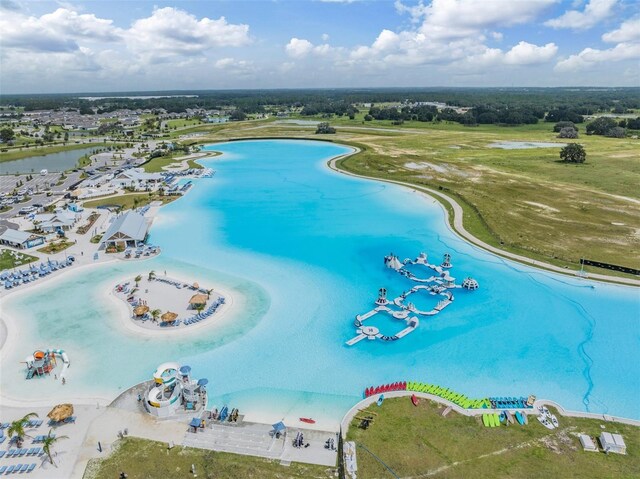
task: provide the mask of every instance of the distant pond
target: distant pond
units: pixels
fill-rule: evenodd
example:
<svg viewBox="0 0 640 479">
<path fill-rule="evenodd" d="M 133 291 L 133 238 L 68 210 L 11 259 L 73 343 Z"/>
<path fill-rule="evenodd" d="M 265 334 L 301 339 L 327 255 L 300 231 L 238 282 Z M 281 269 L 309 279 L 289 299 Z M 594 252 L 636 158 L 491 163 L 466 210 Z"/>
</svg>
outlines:
<svg viewBox="0 0 640 479">
<path fill-rule="evenodd" d="M 60 152 L 28 157 L 12 161 L 0 162 L 0 174 L 31 173 L 39 173 L 42 169 L 46 169 L 52 172 L 60 172 L 75 168 L 80 158 L 86 154 L 94 151 L 97 147 L 93 146 L 92 147 L 82 148 Z"/>
</svg>

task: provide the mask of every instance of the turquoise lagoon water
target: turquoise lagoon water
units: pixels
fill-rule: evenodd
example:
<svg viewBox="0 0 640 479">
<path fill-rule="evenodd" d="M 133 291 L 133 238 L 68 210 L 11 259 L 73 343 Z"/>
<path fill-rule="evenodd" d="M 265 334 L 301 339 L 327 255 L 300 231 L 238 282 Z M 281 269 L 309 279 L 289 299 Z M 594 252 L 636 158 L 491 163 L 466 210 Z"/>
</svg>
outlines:
<svg viewBox="0 0 640 479">
<path fill-rule="evenodd" d="M 308 416 L 336 423 L 369 385 L 411 379 L 438 383 L 472 396 L 533 394 L 560 402 L 567 408 L 640 418 L 640 302 L 637 290 L 550 274 L 504 260 L 464 243 L 446 228 L 444 212 L 434 201 L 398 186 L 348 177 L 326 169 L 326 160 L 350 150 L 325 142 L 261 140 L 226 143 L 207 147 L 224 155 L 202 162 L 218 171 L 213 178 L 198 180 L 187 196 L 163 208 L 152 229 L 151 241 L 162 246 L 163 254 L 152 261 L 104 266 L 78 274 L 6 302 L 8 310 L 22 319 L 18 343 L 26 345 L 14 359 L 46 346 L 66 348 L 72 359 L 89 365 L 74 377 L 72 366 L 64 393 L 86 397 L 117 392 L 150 377 L 156 365 L 165 360 L 179 360 L 191 365 L 195 374 L 210 379 L 210 406 L 230 405 L 274 419 Z M 223 284 L 247 304 L 223 326 L 187 339 L 140 339 L 113 328 L 117 308 L 101 297 L 121 277 L 152 269 L 196 278 L 202 283 Z M 470 274 L 480 282 L 480 291 L 456 291 L 454 303 L 437 316 L 422 319 L 418 330 L 394 344 L 367 340 L 349 348 L 344 342 L 355 335 L 354 315 L 369 310 L 380 286 L 386 287 L 392 298 L 415 284 L 383 267 L 383 256 L 391 251 L 402 257 L 416 257 L 423 250 L 438 264 L 446 251 L 452 254 L 452 275 L 460 280 Z M 29 385 L 20 372 L 3 365 L 2 388 L 10 396 L 38 397 L 61 394 L 61 388 Z M 369 320 L 385 332 L 394 333 L 397 326 L 384 317 Z M 416 298 L 425 309 L 431 305 L 429 298 Z"/>
</svg>

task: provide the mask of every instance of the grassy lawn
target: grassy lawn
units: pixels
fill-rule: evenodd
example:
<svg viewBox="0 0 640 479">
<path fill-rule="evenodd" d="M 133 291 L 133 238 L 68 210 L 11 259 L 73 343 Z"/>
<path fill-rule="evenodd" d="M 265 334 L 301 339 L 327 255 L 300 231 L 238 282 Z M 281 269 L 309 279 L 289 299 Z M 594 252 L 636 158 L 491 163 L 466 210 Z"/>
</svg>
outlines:
<svg viewBox="0 0 640 479">
<path fill-rule="evenodd" d="M 408 398 L 386 399 L 382 407 L 371 406 L 359 415 L 364 416 L 371 410 L 376 418 L 366 431 L 357 427 L 360 421 L 354 420 L 348 432 L 348 439 L 364 446 L 383 461 L 400 477 L 473 478 L 619 478 L 640 477 L 640 428 L 621 424 L 606 423 L 602 421 L 558 416 L 560 427 L 551 432 L 532 417 L 526 426 L 513 425 L 496 428 L 485 428 L 479 417 L 467 417 L 451 412 L 445 417 L 441 417 L 442 406 L 424 399 L 415 408 Z M 622 434 L 627 445 L 627 456 L 582 451 L 576 434 L 584 433 L 594 437 L 602 433 L 601 424 L 609 431 Z M 392 477 L 387 470 L 362 448 L 357 447 L 358 477 L 365 479 Z"/>
<path fill-rule="evenodd" d="M 75 243 L 69 241 L 65 239 L 62 239 L 57 241 L 52 241 L 42 248 L 38 249 L 37 251 L 48 254 L 55 254 L 60 252 L 68 248 Z"/>
<path fill-rule="evenodd" d="M 201 121 L 197 119 L 172 119 L 170 120 L 166 120 L 165 123 L 168 128 L 172 128 L 174 127 L 178 128 L 182 128 L 194 126 L 201 124 Z"/>
<path fill-rule="evenodd" d="M 101 148 L 109 145 L 105 143 L 81 143 L 79 144 L 55 145 L 48 146 L 21 148 L 23 149 L 14 149 L 7 152 L 0 153 L 0 162 L 11 161 L 33 156 L 41 156 L 53 153 L 56 153 L 78 149 L 87 148 Z"/>
<path fill-rule="evenodd" d="M 274 479 L 287 478 L 322 479 L 335 477 L 333 469 L 320 466 L 293 463 L 287 467 L 280 465 L 279 462 L 265 459 L 177 446 L 168 451 L 166 443 L 152 441 L 135 438 L 125 438 L 108 458 L 90 461 L 84 475 L 84 479 L 110 479 L 119 477 L 120 472 L 127 472 L 129 479 L 138 479 L 161 478 L 166 479 L 194 477 L 190 472 L 191 464 L 195 465 L 197 476 L 202 478 L 231 479 L 241 478 Z"/>
<path fill-rule="evenodd" d="M 86 208 L 96 208 L 100 206 L 111 205 L 115 205 L 120 206 L 121 209 L 129 209 L 141 207 L 154 201 L 160 201 L 164 204 L 169 203 L 181 197 L 179 195 L 169 196 L 161 196 L 156 193 L 149 195 L 149 193 L 130 193 L 127 194 L 101 198 L 96 200 L 86 201 L 82 204 Z"/>
<path fill-rule="evenodd" d="M 10 269 L 31 263 L 32 262 L 37 260 L 38 258 L 21 252 L 17 252 L 17 253 L 12 250 L 6 249 L 2 249 L 0 252 L 0 270 Z M 14 255 L 18 255 L 20 259 L 16 259 Z"/>
</svg>

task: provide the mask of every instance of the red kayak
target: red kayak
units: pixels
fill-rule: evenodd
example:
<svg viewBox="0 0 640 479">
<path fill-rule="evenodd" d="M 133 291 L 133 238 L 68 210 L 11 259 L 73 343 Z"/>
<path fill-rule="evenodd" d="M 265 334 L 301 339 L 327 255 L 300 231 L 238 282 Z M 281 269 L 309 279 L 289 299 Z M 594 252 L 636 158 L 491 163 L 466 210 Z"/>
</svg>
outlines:
<svg viewBox="0 0 640 479">
<path fill-rule="evenodd" d="M 301 418 L 298 419 L 302 422 L 303 422 L 311 424 L 315 424 L 317 422 L 314 419 L 301 417 Z"/>
<path fill-rule="evenodd" d="M 414 406 L 417 406 L 419 402 L 419 398 L 414 394 L 411 396 L 411 400 Z"/>
</svg>

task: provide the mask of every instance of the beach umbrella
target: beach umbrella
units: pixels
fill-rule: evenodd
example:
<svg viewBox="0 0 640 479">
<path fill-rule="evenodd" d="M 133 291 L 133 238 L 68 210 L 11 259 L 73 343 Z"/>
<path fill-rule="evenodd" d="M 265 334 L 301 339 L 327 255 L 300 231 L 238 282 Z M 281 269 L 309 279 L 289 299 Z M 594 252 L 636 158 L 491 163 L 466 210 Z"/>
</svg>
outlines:
<svg viewBox="0 0 640 479">
<path fill-rule="evenodd" d="M 276 433 L 285 430 L 286 428 L 285 424 L 281 421 L 277 423 L 272 425 L 273 428 Z"/>
<path fill-rule="evenodd" d="M 66 404 L 61 404 L 57 405 L 49 412 L 47 416 L 51 419 L 56 422 L 60 422 L 72 416 L 74 411 L 72 404 L 64 403 Z"/>
<path fill-rule="evenodd" d="M 199 284 L 198 282 L 194 282 L 193 284 L 193 288 L 195 289 L 199 289 Z"/>
<path fill-rule="evenodd" d="M 208 379 L 204 378 L 202 378 L 197 381 L 198 386 L 206 386 L 208 383 Z"/>
<path fill-rule="evenodd" d="M 187 365 L 185 365 L 180 368 L 180 373 L 184 375 L 186 375 L 190 373 L 191 369 L 191 367 Z"/>
<path fill-rule="evenodd" d="M 135 315 L 137 316 L 141 316 L 149 312 L 150 308 L 146 305 L 140 305 L 133 309 Z"/>
<path fill-rule="evenodd" d="M 176 313 L 168 311 L 161 316 L 161 320 L 165 322 L 172 322 L 176 320 L 178 316 Z"/>
</svg>

